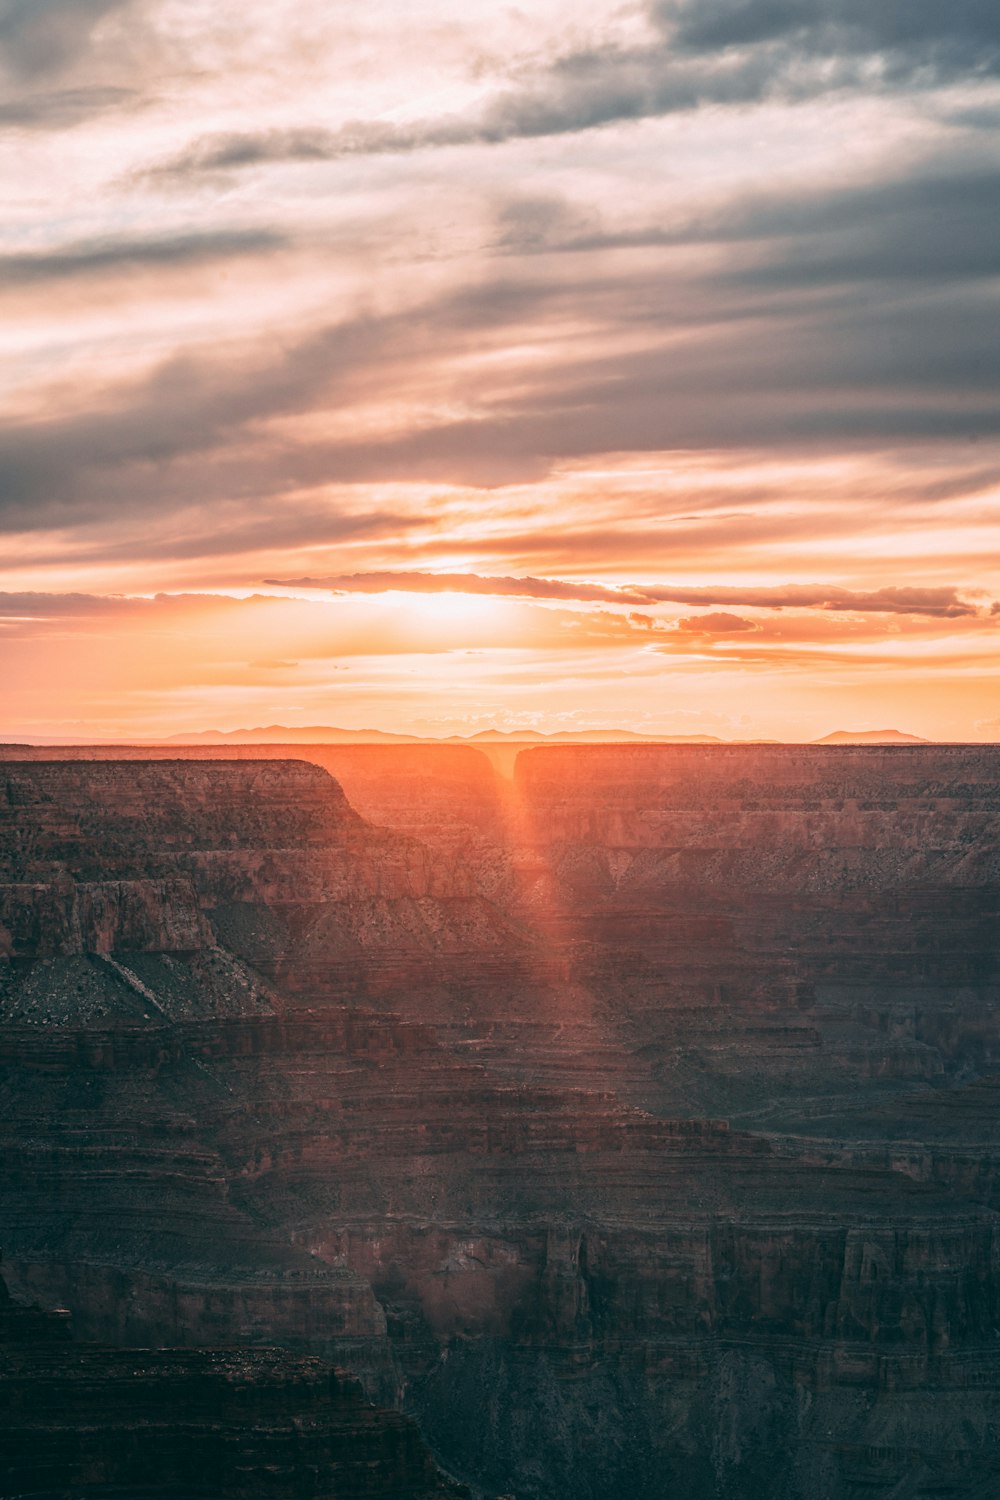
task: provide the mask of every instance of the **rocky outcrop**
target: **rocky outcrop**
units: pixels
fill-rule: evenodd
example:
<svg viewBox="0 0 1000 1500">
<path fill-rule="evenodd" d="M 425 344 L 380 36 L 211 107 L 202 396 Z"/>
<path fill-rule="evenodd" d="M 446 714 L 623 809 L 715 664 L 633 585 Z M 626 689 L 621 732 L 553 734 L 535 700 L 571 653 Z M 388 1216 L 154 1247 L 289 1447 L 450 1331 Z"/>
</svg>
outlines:
<svg viewBox="0 0 1000 1500">
<path fill-rule="evenodd" d="M 352 809 L 368 821 L 438 846 L 460 844 L 476 836 L 501 837 L 510 779 L 496 772 L 486 752 L 470 746 L 427 744 L 378 745 L 290 744 L 236 744 L 221 746 L 83 746 L 29 747 L 0 745 L 0 762 L 34 763 L 95 761 L 170 762 L 196 761 L 203 764 L 238 761 L 260 762 L 297 760 L 321 767 L 343 788 Z"/>
<path fill-rule="evenodd" d="M 575 974 L 587 988 L 609 998 L 626 1043 L 650 1060 L 654 1083 L 645 1101 L 657 1108 L 725 1114 L 749 1123 L 805 1128 L 816 1113 L 848 1130 L 843 1118 L 878 1092 L 896 1095 L 990 1067 L 996 1056 L 996 1019 L 1000 990 L 1000 858 L 997 853 L 1000 759 L 994 747 L 802 747 L 596 748 L 580 756 L 560 750 L 525 753 L 518 763 L 519 840 L 537 853 L 543 895 L 559 933 L 573 949 Z"/>
<path fill-rule="evenodd" d="M 0 771 L 0 858 L 17 912 L 0 978 L 0 1199 L 9 1263 L 32 1298 L 70 1307 L 82 1335 L 110 1342 L 310 1350 L 356 1372 L 370 1395 L 412 1411 L 446 1466 L 485 1490 L 530 1499 L 680 1493 L 694 1500 L 845 1500 L 995 1493 L 1000 1400 L 1000 1264 L 995 1058 L 998 754 L 985 748 L 640 747 L 546 749 L 524 753 L 508 792 L 482 770 L 417 758 L 394 793 L 391 748 L 351 753 L 368 802 L 362 819 L 322 769 L 300 763 L 9 764 Z M 87 887 L 134 887 L 134 902 L 161 920 L 86 915 Z M 429 813 L 411 804 L 425 781 Z"/>
<path fill-rule="evenodd" d="M 301 849 L 293 885 L 282 891 L 258 879 L 224 882 L 218 854 L 203 860 L 199 900 L 222 940 L 304 1005 L 352 999 L 410 1015 L 517 1081 L 609 1087 L 639 1106 L 671 1114 L 721 1114 L 748 1124 L 811 1130 L 814 1118 L 835 1133 L 874 1089 L 889 1098 L 990 1066 L 997 995 L 997 751 L 984 746 L 576 746 L 523 750 L 511 785 L 471 746 L 319 746 L 154 751 L 120 748 L 115 755 L 210 756 L 241 761 L 290 753 L 332 770 L 367 823 L 306 878 Z M 104 750 L 60 749 L 58 756 L 109 754 Z M 177 855 L 159 866 L 162 875 L 177 875 Z"/>
<path fill-rule="evenodd" d="M 100 1499 L 114 1495 L 142 1496 L 154 1500 L 256 1500 L 265 1493 L 277 1500 L 444 1500 L 469 1494 L 437 1471 L 413 1424 L 395 1412 L 370 1406 L 357 1383 L 314 1358 L 297 1357 L 276 1349 L 197 1351 L 111 1348 L 70 1342 L 69 1318 L 12 1299 L 0 1280 L 0 1405 L 4 1436 L 0 1451 L 0 1494 L 20 1500 Z"/>
</svg>

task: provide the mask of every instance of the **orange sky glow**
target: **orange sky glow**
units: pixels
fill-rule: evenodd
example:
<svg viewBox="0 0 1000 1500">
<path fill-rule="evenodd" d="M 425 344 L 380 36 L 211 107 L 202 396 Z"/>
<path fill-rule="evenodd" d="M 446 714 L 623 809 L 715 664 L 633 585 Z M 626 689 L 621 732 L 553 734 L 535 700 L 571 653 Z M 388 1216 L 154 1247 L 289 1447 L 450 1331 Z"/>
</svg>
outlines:
<svg viewBox="0 0 1000 1500">
<path fill-rule="evenodd" d="M 939 739 L 994 740 L 1000 729 L 1000 341 L 1000 28 L 977 0 L 904 8 L 840 0 L 652 0 L 588 5 L 378 1 L 364 6 L 254 0 L 15 0 L 0 9 L 0 531 L 1 739 L 128 739 L 279 723 L 441 734 L 623 727 L 650 733 L 808 739 L 836 730 L 892 727 Z"/>
</svg>

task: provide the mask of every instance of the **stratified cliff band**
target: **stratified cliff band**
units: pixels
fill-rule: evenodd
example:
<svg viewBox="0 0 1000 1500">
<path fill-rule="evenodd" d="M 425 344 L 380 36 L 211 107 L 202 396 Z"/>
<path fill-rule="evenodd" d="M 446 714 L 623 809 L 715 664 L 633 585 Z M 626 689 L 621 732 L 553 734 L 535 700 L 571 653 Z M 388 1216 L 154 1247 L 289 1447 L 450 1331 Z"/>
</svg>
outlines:
<svg viewBox="0 0 1000 1500">
<path fill-rule="evenodd" d="M 468 747 L 247 747 L 208 752 L 9 751 L 0 767 L 0 1227 L 6 1281 L 21 1306 L 67 1307 L 75 1330 L 74 1390 L 121 1413 L 122 1349 L 172 1349 L 133 1365 L 139 1411 L 154 1375 L 175 1390 L 228 1390 L 220 1412 L 294 1411 L 283 1392 L 329 1391 L 322 1360 L 360 1381 L 369 1428 L 389 1432 L 393 1406 L 415 1419 L 441 1468 L 483 1495 L 700 1500 L 891 1500 L 1000 1494 L 1000 1217 L 997 1049 L 1000 755 L 993 747 L 581 746 L 524 751 L 510 783 Z M 335 1436 L 358 1426 L 334 1400 L 296 1495 L 339 1495 Z M 384 1451 L 407 1451 L 412 1492 L 448 1490 L 409 1426 Z M 262 1396 L 234 1395 L 222 1348 L 258 1359 Z M 4 1359 L 0 1400 L 27 1411 L 24 1363 Z M 116 1494 L 108 1479 L 65 1468 L 72 1495 Z M 64 1494 L 21 1465 L 16 1495 Z M 251 1442 L 258 1478 L 285 1440 Z M 57 1374 L 35 1363 L 31 1402 Z"/>
</svg>

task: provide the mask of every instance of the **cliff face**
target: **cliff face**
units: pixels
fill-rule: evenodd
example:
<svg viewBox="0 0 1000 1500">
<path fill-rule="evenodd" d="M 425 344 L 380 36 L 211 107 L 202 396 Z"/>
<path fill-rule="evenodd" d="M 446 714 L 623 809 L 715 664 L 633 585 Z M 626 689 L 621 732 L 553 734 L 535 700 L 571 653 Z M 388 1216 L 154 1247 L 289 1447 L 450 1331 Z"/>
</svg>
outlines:
<svg viewBox="0 0 1000 1500">
<path fill-rule="evenodd" d="M 279 897 L 290 866 L 282 852 L 294 850 L 304 866 L 311 851 L 331 865 L 362 824 L 334 782 L 303 764 L 285 768 L 284 774 L 269 766 L 190 769 L 186 766 L 93 764 L 42 765 L 11 766 L 0 777 L 0 956 L 34 957 L 114 950 L 171 952 L 203 949 L 210 935 L 198 912 L 205 900 L 265 891 Z"/>
<path fill-rule="evenodd" d="M 276 755 L 304 757 L 334 773 L 367 824 L 331 807 L 324 816 L 345 821 L 326 849 L 299 847 L 287 856 L 295 871 L 282 885 L 278 854 L 257 862 L 234 851 L 163 851 L 153 867 L 165 880 L 197 869 L 199 903 L 222 940 L 303 1005 L 357 1000 L 425 1021 L 514 1081 L 609 1087 L 635 1104 L 666 1113 L 718 1114 L 750 1124 L 841 1130 L 843 1113 L 989 1064 L 997 983 L 997 753 L 990 747 L 639 746 L 549 747 L 521 752 L 513 785 L 495 774 L 482 752 L 459 746 L 239 746 L 214 749 L 207 771 L 235 758 L 234 777 L 259 777 Z M 37 894 L 29 888 L 6 928 L 39 921 Z M 51 935 L 73 921 L 56 902 L 40 925 Z M 195 757 L 203 751 L 142 751 L 125 747 L 115 754 Z M 176 926 L 191 926 L 177 892 Z M 95 756 L 106 750 L 32 753 Z M 275 845 L 274 831 L 261 828 L 261 844 Z"/>
<path fill-rule="evenodd" d="M 434 1500 L 468 1495 L 437 1472 L 414 1425 L 395 1412 L 369 1406 L 357 1384 L 313 1358 L 296 1357 L 278 1350 L 232 1351 L 129 1350 L 70 1342 L 68 1319 L 13 1300 L 0 1280 L 0 1409 L 3 1415 L 3 1442 L 0 1448 L 0 1493 L 25 1500 L 72 1496 L 76 1500 L 127 1494 L 157 1500 L 255 1500 L 264 1493 L 278 1500 Z"/>
<path fill-rule="evenodd" d="M 598 749 L 578 757 L 560 750 L 524 754 L 517 765 L 518 839 L 536 852 L 558 932 L 572 948 L 577 977 L 610 1001 L 627 1042 L 650 1061 L 654 1083 L 645 1100 L 657 1108 L 717 1112 L 746 1121 L 803 1126 L 818 1115 L 840 1131 L 843 1114 L 919 1084 L 940 1083 L 994 1062 L 1000 977 L 997 751 L 991 747 L 820 748 L 744 747 Z"/>
<path fill-rule="evenodd" d="M 26 1294 L 71 1308 L 81 1335 L 114 1343 L 282 1345 L 354 1369 L 370 1393 L 414 1412 L 444 1463 L 488 1492 L 530 1497 L 685 1494 L 695 1500 L 843 1500 L 996 1493 L 1000 1410 L 998 1193 L 996 751 L 966 748 L 640 747 L 530 750 L 507 788 L 469 753 L 318 747 L 343 761 L 347 800 L 323 770 L 301 763 L 7 764 L 0 772 L 0 899 L 15 913 L 0 966 L 0 1240 Z M 89 890 L 129 892 L 98 908 Z"/>
</svg>

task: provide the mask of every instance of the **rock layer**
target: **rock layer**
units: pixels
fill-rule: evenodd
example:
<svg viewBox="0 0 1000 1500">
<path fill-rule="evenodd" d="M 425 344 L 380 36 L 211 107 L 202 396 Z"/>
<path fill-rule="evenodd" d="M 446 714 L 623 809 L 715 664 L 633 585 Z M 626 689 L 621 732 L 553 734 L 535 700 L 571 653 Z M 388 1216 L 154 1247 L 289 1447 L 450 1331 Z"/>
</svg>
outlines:
<svg viewBox="0 0 1000 1500">
<path fill-rule="evenodd" d="M 3 1416 L 3 1442 L 0 1451 L 0 1493 L 23 1500 L 93 1500 L 128 1495 L 133 1500 L 254 1500 L 265 1494 L 279 1500 L 460 1500 L 469 1493 L 435 1470 L 415 1426 L 397 1413 L 368 1405 L 358 1384 L 312 1358 L 295 1357 L 279 1350 L 227 1351 L 131 1350 L 70 1342 L 69 1319 L 14 1300 L 0 1279 L 0 1410 Z"/>
<path fill-rule="evenodd" d="M 353 1368 L 371 1393 L 413 1411 L 445 1465 L 486 1492 L 533 1497 L 684 1494 L 695 1500 L 846 1500 L 996 1493 L 1000 1400 L 1000 1243 L 997 1194 L 997 752 L 979 747 L 574 747 L 524 752 L 510 787 L 475 762 L 407 747 L 343 751 L 345 797 L 323 770 L 301 763 L 8 764 L 0 775 L 0 863 L 7 956 L 0 979 L 3 1235 L 19 1284 L 41 1300 L 68 1304 L 85 1336 L 126 1343 L 282 1345 Z"/>
</svg>

